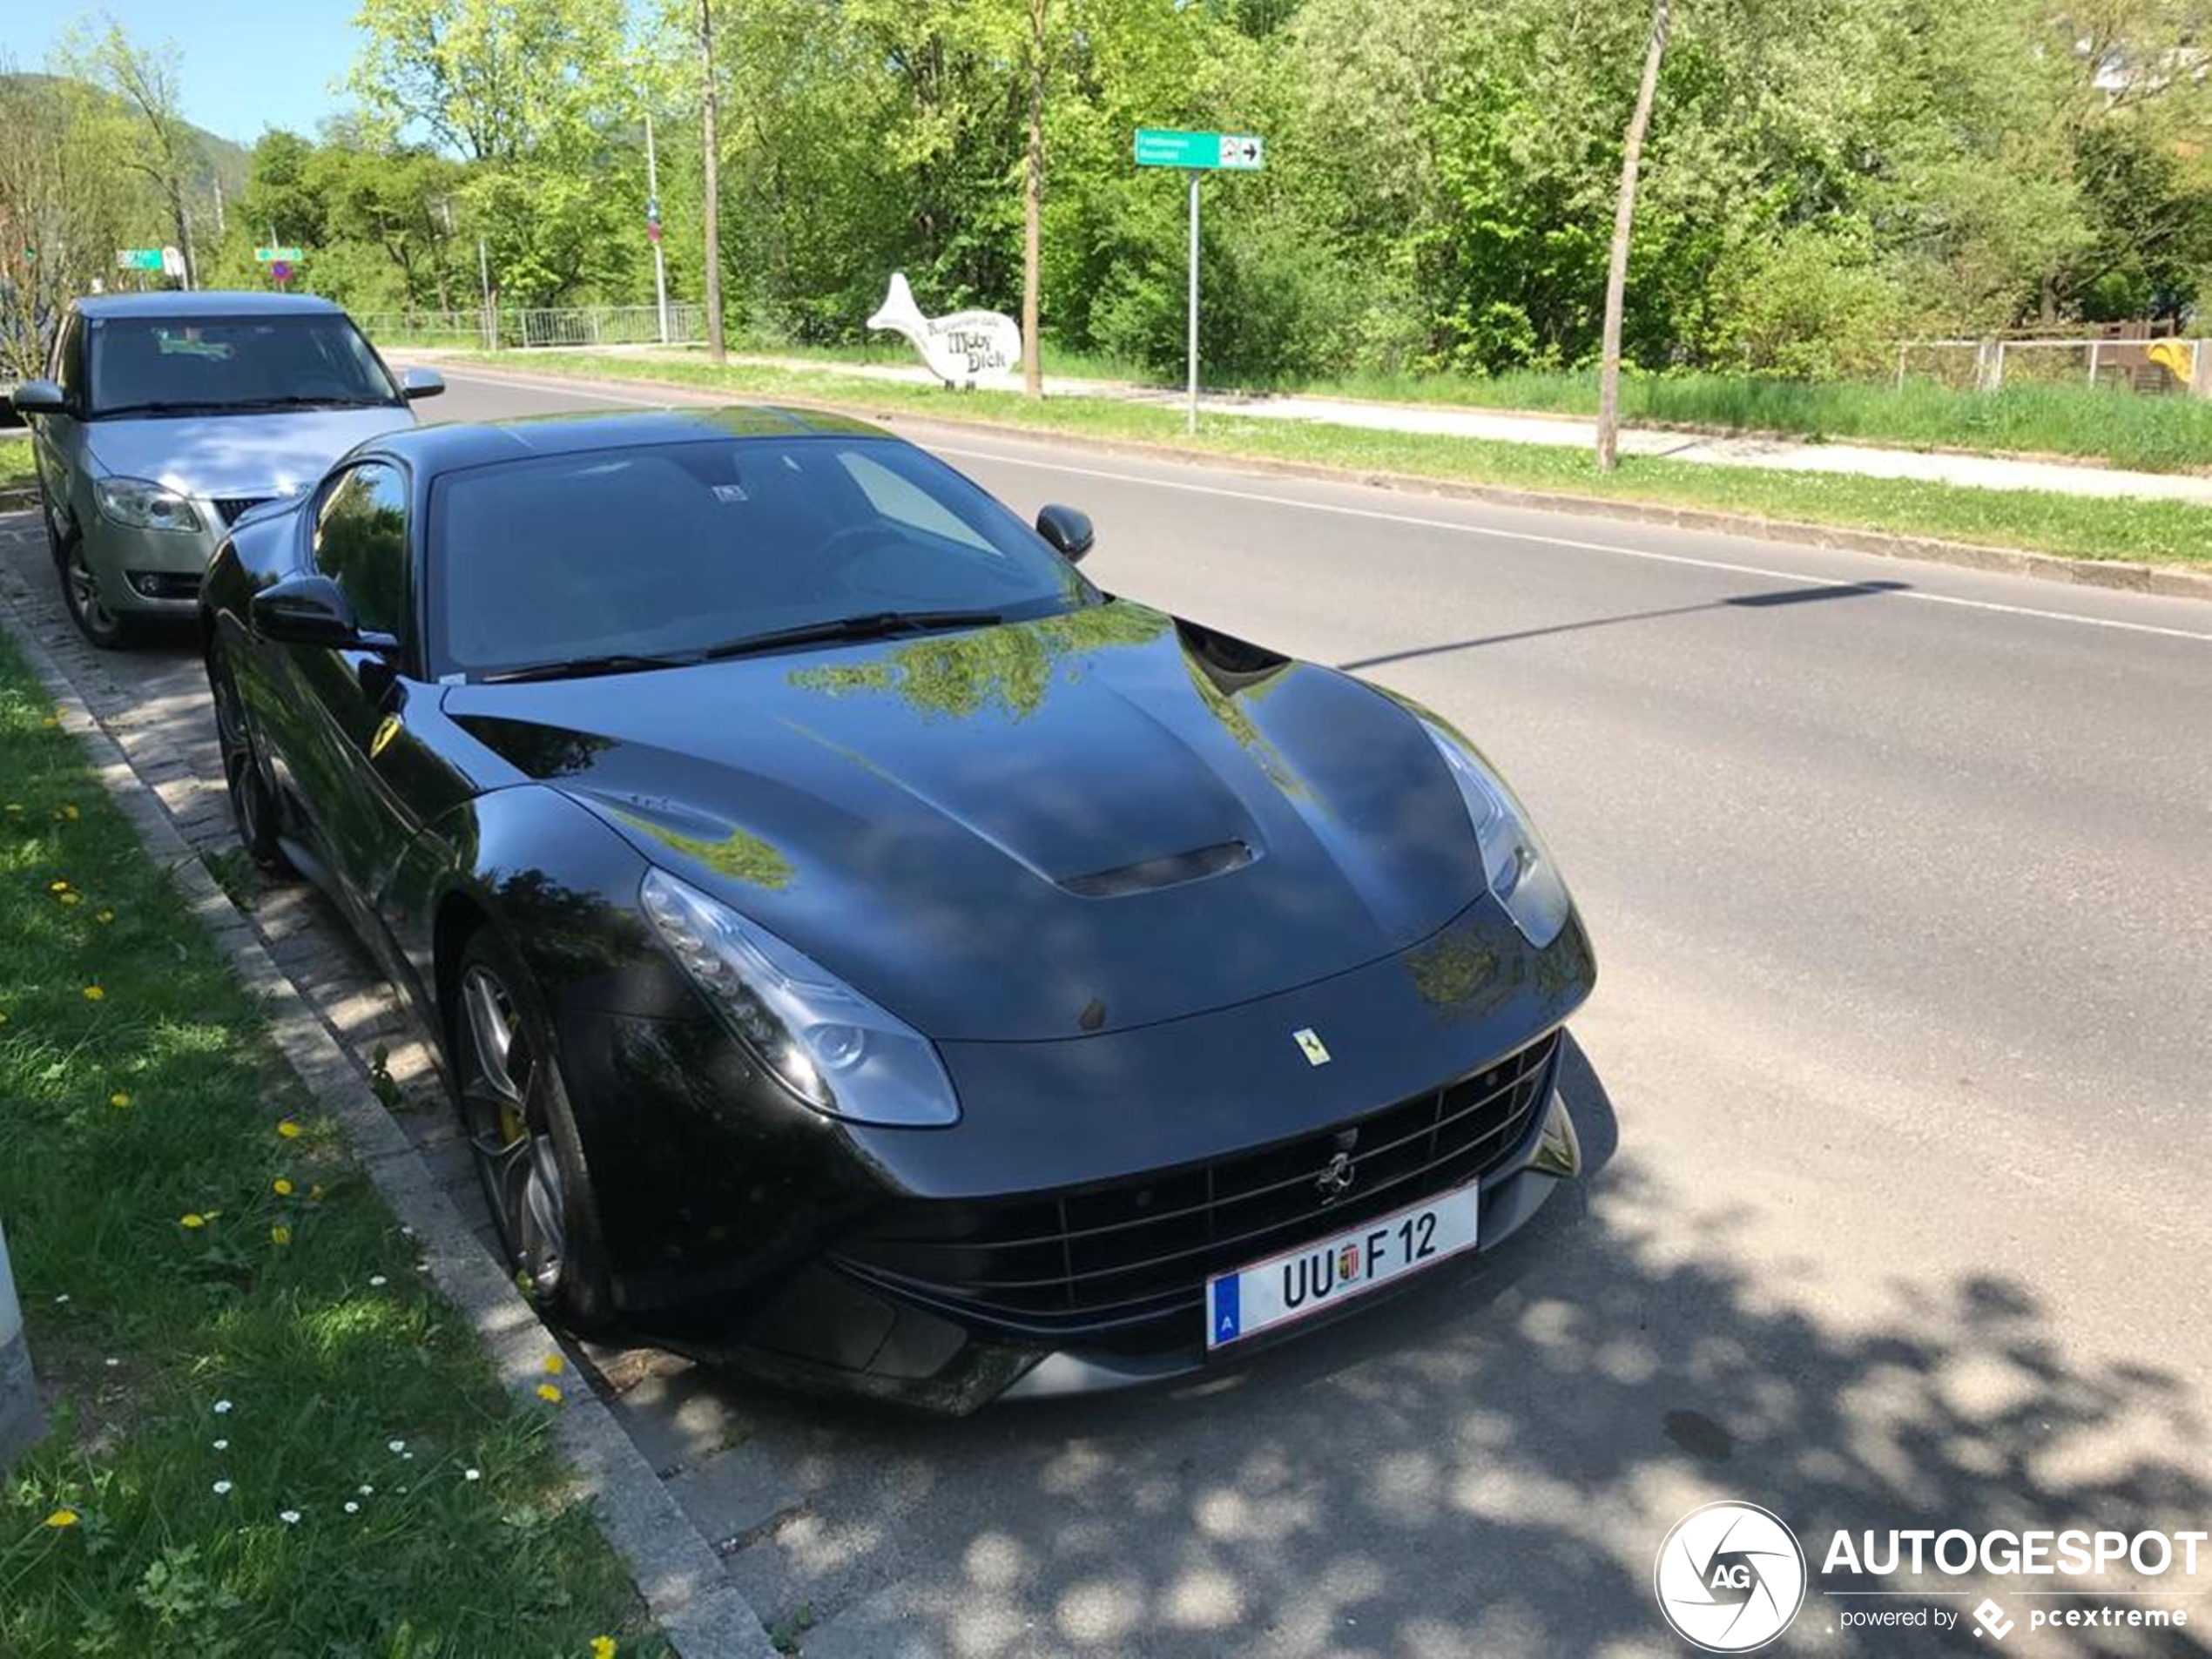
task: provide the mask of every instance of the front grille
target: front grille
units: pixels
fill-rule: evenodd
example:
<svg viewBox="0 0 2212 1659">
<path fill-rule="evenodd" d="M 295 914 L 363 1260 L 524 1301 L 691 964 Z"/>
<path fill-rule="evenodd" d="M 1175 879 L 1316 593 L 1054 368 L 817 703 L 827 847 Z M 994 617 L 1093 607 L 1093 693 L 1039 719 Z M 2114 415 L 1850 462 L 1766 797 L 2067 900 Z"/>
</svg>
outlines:
<svg viewBox="0 0 2212 1659">
<path fill-rule="evenodd" d="M 273 497 L 251 497 L 247 498 L 215 498 L 212 503 L 225 526 L 229 527 L 248 510 L 263 503 Z"/>
<path fill-rule="evenodd" d="M 1554 1033 L 1491 1067 L 1352 1122 L 1254 1152 L 1115 1184 L 993 1204 L 913 1204 L 839 1252 L 840 1263 L 900 1291 L 1014 1328 L 1047 1332 L 1127 1326 L 1198 1309 L 1207 1276 L 1255 1261 L 1482 1177 L 1523 1143 L 1546 1095 L 1558 1038 Z M 1349 1157 L 1353 1181 L 1340 1199 L 1326 1204 L 1316 1178 L 1340 1151 Z"/>
</svg>

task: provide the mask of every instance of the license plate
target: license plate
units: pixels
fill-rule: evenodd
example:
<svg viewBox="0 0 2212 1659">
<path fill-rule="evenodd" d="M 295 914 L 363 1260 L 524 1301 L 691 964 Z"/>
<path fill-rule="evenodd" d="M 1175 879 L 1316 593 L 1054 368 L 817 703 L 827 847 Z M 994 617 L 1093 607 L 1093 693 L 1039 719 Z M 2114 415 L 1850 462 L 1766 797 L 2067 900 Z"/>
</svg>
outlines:
<svg viewBox="0 0 2212 1659">
<path fill-rule="evenodd" d="M 1480 1195 L 1477 1186 L 1468 1185 L 1290 1251 L 1209 1279 L 1207 1298 L 1209 1351 L 1325 1310 L 1473 1248 L 1477 1241 Z"/>
</svg>

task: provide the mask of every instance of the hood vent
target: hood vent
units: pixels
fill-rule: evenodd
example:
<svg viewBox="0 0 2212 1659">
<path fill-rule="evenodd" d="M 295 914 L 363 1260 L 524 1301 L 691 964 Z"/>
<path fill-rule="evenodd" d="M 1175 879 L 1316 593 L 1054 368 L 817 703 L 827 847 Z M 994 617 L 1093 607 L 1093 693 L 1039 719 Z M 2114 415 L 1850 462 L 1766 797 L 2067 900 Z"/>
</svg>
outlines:
<svg viewBox="0 0 2212 1659">
<path fill-rule="evenodd" d="M 1059 884 L 1066 891 L 1087 898 L 1111 898 L 1177 886 L 1236 870 L 1251 863 L 1256 855 L 1242 840 L 1233 840 L 1190 852 L 1160 857 L 1113 869 L 1062 880 Z"/>
</svg>

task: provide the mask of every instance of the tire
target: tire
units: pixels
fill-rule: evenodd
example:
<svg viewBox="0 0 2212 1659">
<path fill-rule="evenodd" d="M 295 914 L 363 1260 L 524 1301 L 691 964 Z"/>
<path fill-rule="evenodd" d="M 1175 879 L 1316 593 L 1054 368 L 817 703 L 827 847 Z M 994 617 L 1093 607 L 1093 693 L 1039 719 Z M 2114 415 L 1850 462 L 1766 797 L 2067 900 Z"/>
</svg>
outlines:
<svg viewBox="0 0 2212 1659">
<path fill-rule="evenodd" d="M 548 1316 L 581 1335 L 605 1332 L 615 1319 L 611 1282 L 590 1175 L 542 996 L 517 954 L 488 925 L 471 936 L 462 955 L 447 1020 L 456 1105 L 489 1207 L 517 1286 Z"/>
<path fill-rule="evenodd" d="M 240 842 L 256 865 L 273 876 L 289 876 L 294 873 L 280 844 L 278 806 L 258 754 L 234 673 L 219 643 L 209 644 L 206 666 L 226 793 Z"/>
<path fill-rule="evenodd" d="M 110 610 L 99 595 L 98 581 L 91 568 L 81 529 L 59 537 L 50 509 L 47 529 L 57 565 L 64 605 L 74 624 L 87 641 L 102 650 L 126 650 L 138 641 L 141 631 L 138 618 Z"/>
</svg>

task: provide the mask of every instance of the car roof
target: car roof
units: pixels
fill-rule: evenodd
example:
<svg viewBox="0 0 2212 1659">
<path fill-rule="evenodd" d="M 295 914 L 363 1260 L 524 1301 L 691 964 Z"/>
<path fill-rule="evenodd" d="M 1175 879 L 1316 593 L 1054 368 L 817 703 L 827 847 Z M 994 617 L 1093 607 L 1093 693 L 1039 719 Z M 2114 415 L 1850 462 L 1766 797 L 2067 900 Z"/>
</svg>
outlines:
<svg viewBox="0 0 2212 1659">
<path fill-rule="evenodd" d="M 342 314 L 342 308 L 326 298 L 315 295 L 244 291 L 172 291 L 81 296 L 72 303 L 75 309 L 88 318 L 125 317 L 164 318 L 222 317 L 293 314 Z"/>
<path fill-rule="evenodd" d="M 833 413 L 769 405 L 735 405 L 718 408 L 681 407 L 527 416 L 496 421 L 434 424 L 398 429 L 370 441 L 357 454 L 381 453 L 398 457 L 421 477 L 506 462 L 663 444 L 714 441 L 837 436 L 902 440 L 871 423 Z"/>
</svg>

